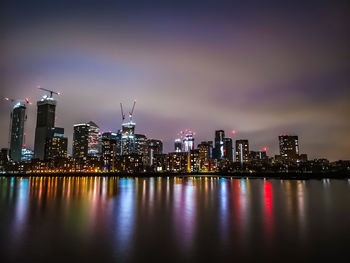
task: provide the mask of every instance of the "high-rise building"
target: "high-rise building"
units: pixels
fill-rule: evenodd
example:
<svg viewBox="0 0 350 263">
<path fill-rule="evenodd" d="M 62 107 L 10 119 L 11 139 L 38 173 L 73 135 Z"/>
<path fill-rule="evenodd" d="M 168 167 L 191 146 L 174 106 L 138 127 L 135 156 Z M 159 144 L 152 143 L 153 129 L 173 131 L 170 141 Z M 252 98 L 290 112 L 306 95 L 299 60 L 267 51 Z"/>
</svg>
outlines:
<svg viewBox="0 0 350 263">
<path fill-rule="evenodd" d="M 249 144 L 248 140 L 236 140 L 236 162 L 238 162 L 242 164 L 245 163 L 249 162 Z"/>
<path fill-rule="evenodd" d="M 55 117 L 56 101 L 51 97 L 44 96 L 41 100 L 37 102 L 37 119 L 35 135 L 34 152 L 34 157 L 44 161 L 45 158 L 45 151 L 46 143 L 51 134 L 52 129 L 55 125 Z"/>
<path fill-rule="evenodd" d="M 128 155 L 136 153 L 136 143 L 135 128 L 136 124 L 134 122 L 130 121 L 122 124 L 121 139 L 121 155 Z"/>
<path fill-rule="evenodd" d="M 175 138 L 174 147 L 175 152 L 182 152 L 182 147 L 183 149 L 182 144 L 182 140 L 179 138 L 177 138 L 176 140 Z"/>
<path fill-rule="evenodd" d="M 89 143 L 89 135 L 90 125 L 86 123 L 82 123 L 80 124 L 76 124 L 74 125 L 73 138 L 73 158 L 76 159 L 81 159 L 85 158 L 86 159 L 88 155 Z"/>
<path fill-rule="evenodd" d="M 99 156 L 101 151 L 101 136 L 100 129 L 98 125 L 92 121 L 88 122 L 90 123 L 86 123 L 89 125 L 88 138 L 88 155 L 91 156 Z"/>
<path fill-rule="evenodd" d="M 85 158 L 88 156 L 97 157 L 100 155 L 102 146 L 100 129 L 96 123 L 89 121 L 91 122 L 78 124 L 74 125 L 73 142 L 73 158 Z"/>
<path fill-rule="evenodd" d="M 51 129 L 53 130 L 52 131 L 51 136 L 48 137 L 46 144 L 46 148 L 45 159 L 52 159 L 67 158 L 67 156 L 68 138 L 64 136 L 64 128 L 56 127 Z"/>
<path fill-rule="evenodd" d="M 139 154 L 137 155 L 147 156 L 148 152 L 148 145 L 146 136 L 142 134 L 135 134 L 135 147 L 134 152 L 131 153 L 134 154 Z"/>
<path fill-rule="evenodd" d="M 298 136 L 283 135 L 279 135 L 279 142 L 280 154 L 283 161 L 289 163 L 296 163 L 299 157 L 299 147 Z"/>
<path fill-rule="evenodd" d="M 215 131 L 215 145 L 213 157 L 217 160 L 221 160 L 224 156 L 224 144 L 225 132 L 222 130 L 219 130 Z"/>
<path fill-rule="evenodd" d="M 184 150 L 185 152 L 189 152 L 194 149 L 194 133 L 190 131 L 186 133 L 184 138 L 183 140 L 183 144 Z"/>
<path fill-rule="evenodd" d="M 118 134 L 110 132 L 106 132 L 102 134 L 102 152 L 103 166 L 103 170 L 106 172 L 114 172 L 116 167 L 115 165 L 115 161 L 117 154 L 117 144 Z"/>
<path fill-rule="evenodd" d="M 151 139 L 147 140 L 148 155 L 149 165 L 152 166 L 154 162 L 155 155 L 161 155 L 163 152 L 163 144 L 161 140 Z"/>
<path fill-rule="evenodd" d="M 21 161 L 24 133 L 24 124 L 26 117 L 26 108 L 25 104 L 18 102 L 14 107 L 12 113 L 12 117 L 10 147 L 10 157 L 13 161 L 17 162 Z"/>
<path fill-rule="evenodd" d="M 227 161 L 232 162 L 233 162 L 233 146 L 232 139 L 230 138 L 224 138 L 224 157 Z"/>
<path fill-rule="evenodd" d="M 199 157 L 202 161 L 209 160 L 211 158 L 212 146 L 212 142 L 210 141 L 202 141 L 199 145 L 198 143 Z"/>
</svg>

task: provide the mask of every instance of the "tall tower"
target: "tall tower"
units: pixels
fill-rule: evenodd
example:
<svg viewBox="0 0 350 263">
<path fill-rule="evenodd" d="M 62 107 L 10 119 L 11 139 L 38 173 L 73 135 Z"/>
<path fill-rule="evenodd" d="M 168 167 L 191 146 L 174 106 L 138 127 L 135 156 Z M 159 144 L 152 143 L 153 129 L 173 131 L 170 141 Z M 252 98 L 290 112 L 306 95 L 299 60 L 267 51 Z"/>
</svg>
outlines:
<svg viewBox="0 0 350 263">
<path fill-rule="evenodd" d="M 288 163 L 292 163 L 297 162 L 297 161 L 299 157 L 299 147 L 298 136 L 282 135 L 280 135 L 279 138 L 280 154 L 282 158 L 282 160 Z"/>
<path fill-rule="evenodd" d="M 214 155 L 214 159 L 219 160 L 221 160 L 224 156 L 224 142 L 225 132 L 222 130 L 216 130 L 215 133 L 215 142 Z"/>
<path fill-rule="evenodd" d="M 183 144 L 185 153 L 186 152 L 191 152 L 189 151 L 194 150 L 194 135 L 193 137 L 194 133 L 192 131 L 188 131 L 185 135 L 183 139 Z"/>
<path fill-rule="evenodd" d="M 10 156 L 13 161 L 17 162 L 21 161 L 23 143 L 24 131 L 24 124 L 26 117 L 26 105 L 20 102 L 14 106 L 12 113 L 12 123 L 11 127 L 10 146 Z"/>
<path fill-rule="evenodd" d="M 242 166 L 244 162 L 245 163 L 249 162 L 249 144 L 248 140 L 236 140 L 236 162 L 242 163 L 241 164 Z"/>
<path fill-rule="evenodd" d="M 88 156 L 89 140 L 89 133 L 90 125 L 86 123 L 83 123 L 79 124 L 75 124 L 74 126 L 73 139 L 73 157 L 74 159 L 85 158 Z"/>
<path fill-rule="evenodd" d="M 176 138 L 178 139 L 175 139 L 174 144 L 174 148 L 175 152 L 182 152 L 182 140 L 180 138 Z"/>
<path fill-rule="evenodd" d="M 230 138 L 224 138 L 224 158 L 229 161 L 232 162 L 233 162 L 233 146 L 232 139 Z"/>
<path fill-rule="evenodd" d="M 37 102 L 37 120 L 35 133 L 34 154 L 34 158 L 37 158 L 41 160 L 45 159 L 46 143 L 51 136 L 52 135 L 52 131 L 55 125 L 55 117 L 56 101 L 52 97 L 44 96 L 41 100 Z"/>
<path fill-rule="evenodd" d="M 136 124 L 132 119 L 136 103 L 136 99 L 133 104 L 132 110 L 129 113 L 129 120 L 127 123 L 125 120 L 125 115 L 123 111 L 122 103 L 120 104 L 121 108 L 122 119 L 121 140 L 120 150 L 121 155 L 128 155 L 136 152 L 136 143 L 135 128 Z"/>
<path fill-rule="evenodd" d="M 88 146 L 88 155 L 91 156 L 99 156 L 101 152 L 100 150 L 101 138 L 100 129 L 98 125 L 92 121 L 91 121 L 87 124 L 89 124 Z"/>
</svg>

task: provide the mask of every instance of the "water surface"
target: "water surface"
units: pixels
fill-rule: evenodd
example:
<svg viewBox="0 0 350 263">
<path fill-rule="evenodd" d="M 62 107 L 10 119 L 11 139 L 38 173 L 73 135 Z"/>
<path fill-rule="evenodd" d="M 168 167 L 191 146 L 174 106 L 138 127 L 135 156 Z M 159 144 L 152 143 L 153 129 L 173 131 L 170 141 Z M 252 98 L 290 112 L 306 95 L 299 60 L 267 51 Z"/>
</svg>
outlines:
<svg viewBox="0 0 350 263">
<path fill-rule="evenodd" d="M 350 182 L 346 180 L 281 180 L 209 178 L 159 178 L 55 177 L 11 178 L 0 177 L 0 262 L 7 262 L 155 262 L 231 262 L 235 261 L 284 262 L 307 262 L 319 260 L 339 261 L 350 254 Z"/>
</svg>

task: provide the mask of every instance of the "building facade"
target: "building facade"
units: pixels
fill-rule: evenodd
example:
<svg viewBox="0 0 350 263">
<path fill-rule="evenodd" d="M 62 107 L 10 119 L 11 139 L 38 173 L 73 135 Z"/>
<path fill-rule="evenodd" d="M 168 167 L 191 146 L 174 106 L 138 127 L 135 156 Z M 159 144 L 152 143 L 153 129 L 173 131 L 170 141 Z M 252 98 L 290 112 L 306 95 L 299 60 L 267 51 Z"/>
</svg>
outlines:
<svg viewBox="0 0 350 263">
<path fill-rule="evenodd" d="M 222 130 L 218 130 L 216 131 L 215 132 L 215 144 L 213 158 L 217 160 L 222 160 L 220 159 L 224 158 L 224 144 L 225 132 Z"/>
<path fill-rule="evenodd" d="M 10 157 L 14 162 L 18 162 L 21 161 L 23 144 L 24 138 L 24 125 L 26 117 L 26 108 L 25 104 L 21 103 L 17 103 L 14 107 L 13 111 L 12 112 L 11 129 L 10 142 Z"/>
<path fill-rule="evenodd" d="M 279 141 L 280 155 L 282 159 L 283 162 L 288 163 L 296 163 L 299 158 L 299 145 L 298 136 L 282 135 L 279 136 Z"/>
<path fill-rule="evenodd" d="M 41 160 L 45 160 L 46 145 L 47 139 L 51 136 L 51 132 L 55 125 L 55 118 L 56 100 L 50 97 L 44 96 L 41 100 L 37 102 L 37 120 L 35 133 L 34 152 L 34 157 Z"/>
<path fill-rule="evenodd" d="M 236 149 L 236 162 L 240 163 L 242 165 L 249 162 L 249 144 L 248 140 L 236 140 L 235 151 Z"/>
</svg>

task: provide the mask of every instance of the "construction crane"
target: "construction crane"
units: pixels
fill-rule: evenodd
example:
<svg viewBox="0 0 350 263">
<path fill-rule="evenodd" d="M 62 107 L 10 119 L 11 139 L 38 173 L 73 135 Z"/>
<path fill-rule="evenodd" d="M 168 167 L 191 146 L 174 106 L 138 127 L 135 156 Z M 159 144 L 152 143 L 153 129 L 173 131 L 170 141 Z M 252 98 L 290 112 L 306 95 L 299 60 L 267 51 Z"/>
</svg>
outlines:
<svg viewBox="0 0 350 263">
<path fill-rule="evenodd" d="M 124 122 L 125 118 L 125 113 L 124 115 L 122 103 L 120 103 L 121 111 L 122 118 L 122 122 Z"/>
<path fill-rule="evenodd" d="M 131 112 L 130 110 L 129 115 L 130 123 L 132 120 L 132 118 L 135 107 L 136 101 L 135 99 L 133 105 Z M 125 120 L 125 112 L 124 114 L 122 103 L 120 103 L 121 111 L 122 118 L 122 122 L 126 121 Z"/>
<path fill-rule="evenodd" d="M 132 118 L 135 106 L 136 102 L 136 100 L 134 100 L 133 106 L 131 112 L 129 112 L 129 117 L 131 123 L 132 119 Z"/>
<path fill-rule="evenodd" d="M 62 94 L 59 92 L 58 92 L 51 90 L 39 87 L 41 86 L 39 85 L 38 84 L 37 88 L 44 91 L 51 93 L 50 94 L 49 98 L 53 98 L 53 94 L 60 95 Z"/>
</svg>

